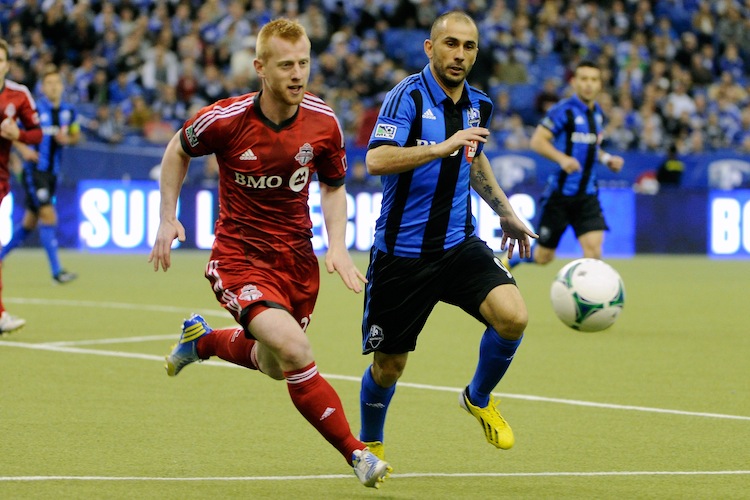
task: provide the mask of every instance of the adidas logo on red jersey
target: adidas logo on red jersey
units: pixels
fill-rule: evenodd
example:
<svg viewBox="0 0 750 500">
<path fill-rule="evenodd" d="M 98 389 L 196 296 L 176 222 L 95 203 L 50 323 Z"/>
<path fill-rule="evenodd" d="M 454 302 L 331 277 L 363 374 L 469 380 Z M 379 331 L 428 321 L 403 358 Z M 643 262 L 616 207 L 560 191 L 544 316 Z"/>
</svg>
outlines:
<svg viewBox="0 0 750 500">
<path fill-rule="evenodd" d="M 258 159 L 251 149 L 247 149 L 239 158 L 241 160 L 256 160 Z"/>
</svg>

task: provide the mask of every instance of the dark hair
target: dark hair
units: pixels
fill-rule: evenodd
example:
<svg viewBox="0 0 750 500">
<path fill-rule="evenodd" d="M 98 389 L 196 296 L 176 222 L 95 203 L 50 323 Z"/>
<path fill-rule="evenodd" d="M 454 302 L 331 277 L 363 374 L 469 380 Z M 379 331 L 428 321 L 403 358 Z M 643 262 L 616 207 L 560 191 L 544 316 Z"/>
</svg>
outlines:
<svg viewBox="0 0 750 500">
<path fill-rule="evenodd" d="M 577 65 L 575 69 L 576 72 L 579 68 L 585 68 L 583 67 L 598 69 L 596 70 L 601 70 L 601 68 L 594 61 L 590 60 L 584 60 L 577 64 Z"/>
<path fill-rule="evenodd" d="M 433 23 L 431 27 L 430 34 L 430 39 L 434 40 L 437 34 L 440 24 L 447 20 L 449 18 L 459 19 L 474 26 L 474 28 L 478 30 L 476 23 L 472 17 L 466 13 L 462 11 L 458 10 L 453 10 L 444 13 L 437 17 Z"/>
</svg>

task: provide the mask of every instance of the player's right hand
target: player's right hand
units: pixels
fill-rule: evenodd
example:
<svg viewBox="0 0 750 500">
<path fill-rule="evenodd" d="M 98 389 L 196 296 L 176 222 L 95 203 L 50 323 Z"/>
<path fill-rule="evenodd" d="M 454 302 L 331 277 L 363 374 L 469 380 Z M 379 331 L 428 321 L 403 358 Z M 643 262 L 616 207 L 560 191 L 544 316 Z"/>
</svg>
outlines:
<svg viewBox="0 0 750 500">
<path fill-rule="evenodd" d="M 574 157 L 570 156 L 567 156 L 559 163 L 561 168 L 567 173 L 572 173 L 581 170 L 581 166 L 578 160 Z"/>
<path fill-rule="evenodd" d="M 149 257 L 148 262 L 153 263 L 154 271 L 158 271 L 160 265 L 165 273 L 171 266 L 171 245 L 176 238 L 181 242 L 185 242 L 185 230 L 182 224 L 176 219 L 161 221 L 158 229 L 156 238 Z"/>
<path fill-rule="evenodd" d="M 447 157 L 452 155 L 458 151 L 461 147 L 476 147 L 478 142 L 487 143 L 487 138 L 490 134 L 489 129 L 482 127 L 472 127 L 467 129 L 463 129 L 458 131 L 440 144 L 443 146 L 441 157 Z"/>
</svg>

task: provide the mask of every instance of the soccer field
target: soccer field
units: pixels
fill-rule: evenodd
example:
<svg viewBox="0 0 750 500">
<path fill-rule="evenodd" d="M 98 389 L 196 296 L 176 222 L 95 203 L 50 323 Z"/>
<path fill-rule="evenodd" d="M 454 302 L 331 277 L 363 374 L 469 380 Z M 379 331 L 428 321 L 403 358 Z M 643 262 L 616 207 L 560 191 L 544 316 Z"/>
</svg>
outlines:
<svg viewBox="0 0 750 500">
<path fill-rule="evenodd" d="M 549 284 L 564 260 L 547 267 L 521 266 L 514 273 L 530 310 L 530 324 L 513 364 L 498 389 L 502 411 L 516 433 L 516 447 L 505 452 L 488 445 L 476 420 L 458 407 L 458 393 L 472 377 L 482 326 L 458 309 L 442 305 L 435 310 L 398 386 L 386 426 L 386 452 L 395 472 L 378 491 L 362 488 L 346 463 L 293 408 L 283 383 L 217 360 L 189 366 L 175 379 L 166 377 L 162 358 L 179 336 L 182 318 L 200 311 L 214 328 L 232 325 L 231 317 L 220 309 L 203 274 L 207 252 L 176 250 L 169 273 L 154 273 L 145 255 L 109 255 L 62 252 L 62 262 L 81 277 L 67 286 L 52 286 L 43 252 L 25 248 L 12 253 L 3 264 L 3 295 L 7 310 L 28 320 L 24 330 L 0 337 L 0 498 L 72 498 L 443 499 L 489 497 L 542 499 L 619 498 L 750 498 L 750 313 L 746 302 L 750 263 L 693 257 L 646 256 L 609 262 L 621 273 L 627 291 L 624 311 L 612 329 L 600 333 L 578 333 L 560 324 L 549 305 Z M 362 299 L 323 271 L 321 293 L 309 332 L 319 367 L 340 394 L 355 434 L 359 429 L 358 381 L 370 358 L 359 354 Z M 358 265 L 365 270 L 366 255 L 356 255 Z"/>
</svg>

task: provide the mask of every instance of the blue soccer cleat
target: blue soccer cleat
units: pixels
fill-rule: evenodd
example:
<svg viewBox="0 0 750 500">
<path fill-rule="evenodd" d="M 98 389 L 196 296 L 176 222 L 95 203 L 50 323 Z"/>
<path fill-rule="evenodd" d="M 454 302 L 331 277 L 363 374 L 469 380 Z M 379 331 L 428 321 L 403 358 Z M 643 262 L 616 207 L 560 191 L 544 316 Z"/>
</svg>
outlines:
<svg viewBox="0 0 750 500">
<path fill-rule="evenodd" d="M 205 335 L 209 334 L 212 330 L 203 318 L 199 314 L 194 314 L 184 322 L 179 342 L 173 346 L 172 352 L 165 357 L 166 362 L 165 366 L 168 376 L 173 377 L 177 375 L 184 367 L 192 363 L 200 360 L 197 353 L 197 341 Z"/>
</svg>

